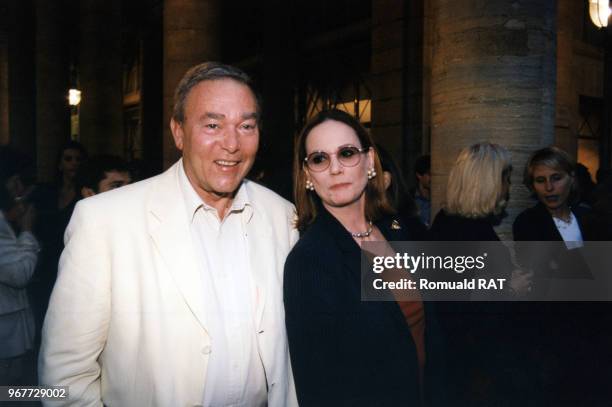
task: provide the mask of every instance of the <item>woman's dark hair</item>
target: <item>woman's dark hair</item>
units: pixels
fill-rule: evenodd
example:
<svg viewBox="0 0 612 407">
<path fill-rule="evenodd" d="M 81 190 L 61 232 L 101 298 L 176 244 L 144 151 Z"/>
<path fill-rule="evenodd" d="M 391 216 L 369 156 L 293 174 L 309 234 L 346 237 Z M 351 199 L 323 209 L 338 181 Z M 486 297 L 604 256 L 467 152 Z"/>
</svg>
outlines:
<svg viewBox="0 0 612 407">
<path fill-rule="evenodd" d="M 7 183 L 10 178 L 21 173 L 25 164 L 25 159 L 18 154 L 9 147 L 7 146 L 0 146 L 0 210 L 6 210 L 10 209 L 14 202 L 12 197 L 11 197 L 7 188 Z"/>
<path fill-rule="evenodd" d="M 57 153 L 55 167 L 57 172 L 56 176 L 61 183 L 61 172 L 59 169 L 59 165 L 63 157 L 63 153 L 67 150 L 76 150 L 80 152 L 82 161 L 86 160 L 88 156 L 87 151 L 83 145 L 79 142 L 74 140 L 68 140 L 61 146 Z"/>
<path fill-rule="evenodd" d="M 374 168 L 378 175 L 367 183 L 366 190 L 365 211 L 366 218 L 372 221 L 376 221 L 386 214 L 394 213 L 393 209 L 389 202 L 385 192 L 382 168 L 380 162 L 372 136 L 368 132 L 354 117 L 343 111 L 334 109 L 330 110 L 323 110 L 313 117 L 305 126 L 300 133 L 295 144 L 293 177 L 294 196 L 297 213 L 296 227 L 301 231 L 305 230 L 317 217 L 317 209 L 321 202 L 319 197 L 313 192 L 306 190 L 306 178 L 304 170 L 304 160 L 306 156 L 306 140 L 311 131 L 320 124 L 329 120 L 337 121 L 346 125 L 353 129 L 361 144 L 361 148 L 372 148 L 374 152 Z"/>
<path fill-rule="evenodd" d="M 391 176 L 391 182 L 386 191 L 389 200 L 397 213 L 408 216 L 414 216 L 417 212 L 415 203 L 412 197 L 409 193 L 404 179 L 393 157 L 383 148 L 379 145 L 376 145 L 383 171 L 388 172 Z"/>
</svg>

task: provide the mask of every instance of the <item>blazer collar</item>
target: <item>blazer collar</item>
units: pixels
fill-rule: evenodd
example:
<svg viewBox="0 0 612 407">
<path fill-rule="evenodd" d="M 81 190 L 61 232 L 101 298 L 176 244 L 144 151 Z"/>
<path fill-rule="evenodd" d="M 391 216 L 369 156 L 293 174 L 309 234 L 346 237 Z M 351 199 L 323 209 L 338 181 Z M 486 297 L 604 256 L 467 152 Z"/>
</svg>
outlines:
<svg viewBox="0 0 612 407">
<path fill-rule="evenodd" d="M 275 293 L 269 290 L 269 287 L 275 287 L 275 282 L 269 280 L 274 278 L 277 274 L 273 272 L 277 266 L 276 262 L 277 256 L 271 224 L 272 220 L 267 217 L 265 212 L 258 210 L 256 203 L 253 206 L 253 214 L 249 221 L 244 224 L 247 236 L 246 236 L 251 273 L 257 292 L 256 322 L 257 330 L 261 329 L 264 310 L 268 301 L 268 296 Z M 245 188 L 249 189 L 250 181 L 246 181 Z"/>
<path fill-rule="evenodd" d="M 541 202 L 538 202 L 535 207 L 536 212 L 538 217 L 542 218 L 543 225 L 546 229 L 550 240 L 554 239 L 558 241 L 564 241 L 554 222 L 553 218 L 551 214 Z M 574 210 L 575 209 L 570 208 L 571 212 L 573 213 L 576 218 L 579 228 L 584 235 L 584 229 L 582 221 L 582 217 L 579 212 Z"/>
<path fill-rule="evenodd" d="M 179 186 L 179 161 L 164 173 L 159 176 L 147 200 L 148 226 L 148 231 L 166 266 L 190 310 L 204 329 L 206 329 L 206 319 L 202 307 L 202 298 L 203 292 L 200 272 L 191 237 L 188 218 L 183 196 Z"/>
<path fill-rule="evenodd" d="M 205 330 L 207 325 L 206 315 L 202 307 L 203 289 L 201 279 L 201 271 L 191 237 L 190 222 L 183 195 L 179 185 L 179 174 L 181 162 L 179 161 L 164 173 L 159 176 L 158 181 L 148 199 L 147 207 L 148 215 L 148 230 L 167 267 L 189 308 Z M 241 217 L 246 233 L 248 252 L 253 280 L 256 287 L 258 305 L 256 311 L 256 320 L 259 327 L 261 323 L 268 294 L 267 288 L 273 275 L 275 256 L 271 225 L 264 212 L 259 210 L 253 201 L 252 216 Z M 250 191 L 250 181 L 245 180 L 243 185 L 250 199 L 253 195 Z"/>
</svg>

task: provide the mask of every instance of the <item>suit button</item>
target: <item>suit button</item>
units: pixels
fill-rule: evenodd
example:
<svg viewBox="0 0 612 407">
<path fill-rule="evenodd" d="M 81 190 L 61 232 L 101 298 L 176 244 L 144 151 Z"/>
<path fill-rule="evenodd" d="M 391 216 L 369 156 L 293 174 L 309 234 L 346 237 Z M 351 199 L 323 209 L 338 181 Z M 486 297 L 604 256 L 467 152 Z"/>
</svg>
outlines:
<svg viewBox="0 0 612 407">
<path fill-rule="evenodd" d="M 209 345 L 207 345 L 202 348 L 202 353 L 205 354 L 210 354 L 211 352 L 211 346 Z"/>
</svg>

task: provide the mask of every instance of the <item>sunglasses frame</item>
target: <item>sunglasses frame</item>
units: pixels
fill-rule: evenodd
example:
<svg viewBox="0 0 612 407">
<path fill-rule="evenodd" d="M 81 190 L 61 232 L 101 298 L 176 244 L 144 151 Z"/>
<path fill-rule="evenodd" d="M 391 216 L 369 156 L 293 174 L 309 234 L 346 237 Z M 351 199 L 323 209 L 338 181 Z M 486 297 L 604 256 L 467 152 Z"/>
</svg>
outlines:
<svg viewBox="0 0 612 407">
<path fill-rule="evenodd" d="M 352 149 L 356 150 L 359 154 L 363 154 L 368 152 L 371 147 L 362 147 L 360 148 L 353 145 L 345 145 L 338 148 L 335 153 L 329 153 L 325 151 L 315 151 L 307 155 L 304 159 L 304 164 L 310 171 L 317 172 L 322 172 L 327 170 L 331 164 L 331 156 L 336 156 L 337 158 L 342 149 Z M 314 154 L 323 154 L 327 155 L 328 159 L 326 167 L 321 169 L 314 169 L 310 167 L 309 162 L 309 158 Z M 359 160 L 353 165 L 345 165 L 339 158 L 338 161 L 344 168 L 350 167 L 354 167 L 358 165 L 361 161 L 361 156 L 359 156 Z"/>
</svg>

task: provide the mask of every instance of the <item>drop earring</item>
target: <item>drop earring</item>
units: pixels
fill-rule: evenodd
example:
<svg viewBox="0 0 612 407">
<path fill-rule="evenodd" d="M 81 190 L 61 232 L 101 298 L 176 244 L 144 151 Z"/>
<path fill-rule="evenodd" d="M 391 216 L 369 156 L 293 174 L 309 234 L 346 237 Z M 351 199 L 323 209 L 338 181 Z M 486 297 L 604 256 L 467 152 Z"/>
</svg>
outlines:
<svg viewBox="0 0 612 407">
<path fill-rule="evenodd" d="M 368 168 L 367 175 L 368 180 L 370 180 L 374 178 L 377 174 L 374 168 L 373 167 L 369 169 Z"/>
</svg>

